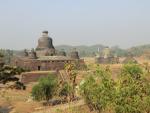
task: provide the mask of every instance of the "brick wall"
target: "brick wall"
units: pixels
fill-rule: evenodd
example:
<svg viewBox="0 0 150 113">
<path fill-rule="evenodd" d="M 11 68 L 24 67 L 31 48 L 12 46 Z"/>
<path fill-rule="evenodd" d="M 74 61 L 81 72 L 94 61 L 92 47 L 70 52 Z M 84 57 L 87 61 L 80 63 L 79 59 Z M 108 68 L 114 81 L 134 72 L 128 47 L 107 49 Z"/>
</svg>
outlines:
<svg viewBox="0 0 150 113">
<path fill-rule="evenodd" d="M 49 74 L 56 75 L 57 77 L 58 73 L 55 71 L 38 71 L 36 72 L 28 72 L 22 73 L 20 77 L 20 81 L 25 84 L 32 82 L 37 82 L 39 78 L 48 76 Z"/>
</svg>

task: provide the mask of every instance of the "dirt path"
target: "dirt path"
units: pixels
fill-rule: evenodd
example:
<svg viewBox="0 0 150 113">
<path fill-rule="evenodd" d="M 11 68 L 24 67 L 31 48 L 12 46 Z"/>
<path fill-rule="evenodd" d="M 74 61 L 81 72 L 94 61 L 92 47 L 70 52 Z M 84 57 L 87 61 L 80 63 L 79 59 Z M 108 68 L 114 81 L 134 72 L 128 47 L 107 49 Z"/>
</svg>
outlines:
<svg viewBox="0 0 150 113">
<path fill-rule="evenodd" d="M 43 109 L 39 111 L 33 112 L 34 113 L 58 113 L 56 112 L 60 110 L 61 111 L 66 110 L 66 109 L 80 106 L 85 105 L 84 100 L 80 100 L 78 101 L 77 101 L 65 104 L 55 106 Z"/>
</svg>

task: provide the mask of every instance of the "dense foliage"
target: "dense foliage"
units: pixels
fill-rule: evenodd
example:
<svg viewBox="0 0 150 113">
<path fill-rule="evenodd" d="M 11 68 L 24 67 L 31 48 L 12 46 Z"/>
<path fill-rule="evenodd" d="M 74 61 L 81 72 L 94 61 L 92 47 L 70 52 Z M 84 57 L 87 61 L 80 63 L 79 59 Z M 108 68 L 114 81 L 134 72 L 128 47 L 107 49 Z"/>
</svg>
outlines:
<svg viewBox="0 0 150 113">
<path fill-rule="evenodd" d="M 67 99 L 68 101 L 72 101 L 70 100 L 74 99 L 75 95 L 75 91 L 76 81 L 77 74 L 75 70 L 75 65 L 73 64 L 66 64 L 65 68 L 66 70 L 66 75 L 63 75 L 67 77 L 65 80 L 61 79 L 60 79 L 57 77 L 53 75 L 48 75 L 50 76 L 39 79 L 38 84 L 33 87 L 32 90 L 32 96 L 34 99 L 35 100 L 40 101 L 44 100 L 48 101 L 52 99 L 53 99 L 54 95 L 57 98 L 58 97 L 62 99 L 63 101 L 63 99 Z"/>
<path fill-rule="evenodd" d="M 19 67 L 15 67 L 7 65 L 4 65 L 0 67 L 0 84 L 4 84 L 2 85 L 7 86 L 10 88 L 15 89 L 21 89 L 25 90 L 25 88 L 26 88 L 24 84 L 19 81 L 19 77 L 15 76 L 18 75 L 18 76 L 23 72 L 25 72 L 25 70 Z M 5 84 L 8 83 L 7 85 Z"/>
<path fill-rule="evenodd" d="M 69 89 L 69 94 L 71 95 L 68 95 L 71 101 L 75 96 L 75 90 L 77 83 L 76 84 L 77 73 L 76 68 L 77 68 L 76 64 L 73 63 L 69 64 L 71 63 L 67 64 L 66 63 L 65 68 L 66 72 L 69 79 L 67 84 L 69 85 L 66 85 L 70 87 L 68 87 Z"/>
<path fill-rule="evenodd" d="M 134 64 L 127 64 L 123 66 L 121 73 L 118 77 L 118 81 L 114 81 L 111 77 L 111 74 L 109 69 L 103 69 L 100 67 L 97 68 L 95 72 L 91 73 L 85 80 L 83 84 L 81 86 L 81 93 L 85 99 L 86 102 L 92 110 L 96 110 L 98 112 L 102 112 L 102 111 L 106 112 L 125 113 L 149 113 L 150 111 L 150 84 L 148 80 L 145 77 L 146 74 L 144 73 L 142 68 L 138 65 Z"/>
<path fill-rule="evenodd" d="M 39 79 L 39 83 L 33 87 L 32 92 L 32 97 L 36 100 L 40 101 L 41 100 L 47 100 L 47 101 L 51 99 L 56 93 L 57 91 L 58 81 L 56 77 L 52 75 L 49 75 L 49 76 L 42 78 Z"/>
<path fill-rule="evenodd" d="M 91 110 L 96 110 L 100 111 L 104 110 L 109 107 L 112 106 L 113 103 L 111 102 L 114 100 L 115 86 L 114 88 L 115 82 L 110 78 L 111 76 L 109 75 L 111 75 L 109 71 L 108 70 L 104 70 L 100 69 L 97 68 L 97 70 L 89 75 L 90 76 L 86 78 L 84 83 L 81 86 L 81 92 L 84 98 Z"/>
<path fill-rule="evenodd" d="M 2 57 L 3 56 L 3 59 L 4 59 L 5 64 L 10 64 L 11 61 L 11 59 L 13 55 L 13 51 L 8 49 L 7 50 L 4 50 L 4 49 L 0 49 L 0 57 Z M 2 55 L 2 56 L 1 55 Z"/>
<path fill-rule="evenodd" d="M 11 81 L 18 81 L 19 79 L 14 75 L 19 75 L 26 70 L 23 69 L 18 67 L 15 67 L 6 65 L 0 68 L 0 83 L 3 83 L 4 84 Z"/>
<path fill-rule="evenodd" d="M 68 82 L 64 82 L 60 88 L 59 95 L 60 96 L 64 96 L 65 98 L 69 96 L 73 93 L 73 90 L 71 86 Z"/>
</svg>

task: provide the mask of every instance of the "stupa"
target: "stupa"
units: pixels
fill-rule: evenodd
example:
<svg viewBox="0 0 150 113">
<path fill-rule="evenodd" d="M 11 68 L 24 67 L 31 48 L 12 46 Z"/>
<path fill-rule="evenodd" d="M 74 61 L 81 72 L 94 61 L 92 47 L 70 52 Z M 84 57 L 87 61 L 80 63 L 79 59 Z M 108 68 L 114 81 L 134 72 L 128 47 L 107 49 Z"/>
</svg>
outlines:
<svg viewBox="0 0 150 113">
<path fill-rule="evenodd" d="M 37 48 L 36 47 L 37 56 L 45 56 L 46 55 L 51 56 L 55 55 L 55 49 L 53 45 L 53 41 L 51 37 L 48 36 L 48 31 L 43 31 L 42 33 L 42 37 L 39 38 Z"/>
</svg>

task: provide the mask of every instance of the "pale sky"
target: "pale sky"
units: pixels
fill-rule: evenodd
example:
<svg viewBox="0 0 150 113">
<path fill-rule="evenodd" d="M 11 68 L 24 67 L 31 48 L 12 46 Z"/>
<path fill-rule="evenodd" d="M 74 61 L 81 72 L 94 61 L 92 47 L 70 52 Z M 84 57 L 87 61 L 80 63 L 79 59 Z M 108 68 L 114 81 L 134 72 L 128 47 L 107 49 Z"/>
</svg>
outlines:
<svg viewBox="0 0 150 113">
<path fill-rule="evenodd" d="M 127 48 L 133 46 L 146 44 L 150 44 L 150 0 L 0 0 L 0 48 L 18 49 L 31 48 L 35 48 L 37 45 L 37 41 L 40 36 L 43 30 L 48 30 L 51 38 L 52 36 L 55 45 L 88 45 L 101 44 L 109 46 L 113 46 L 118 45 L 123 48 Z"/>
</svg>

